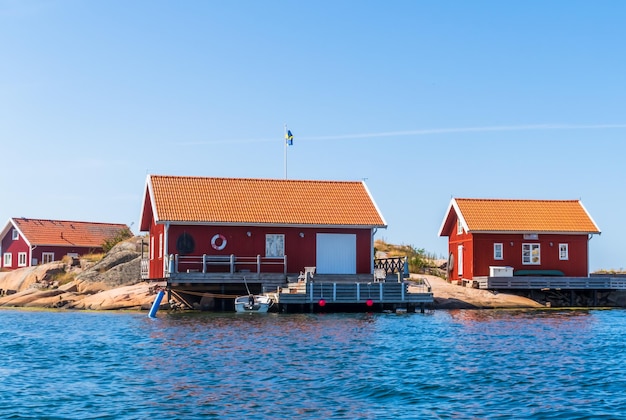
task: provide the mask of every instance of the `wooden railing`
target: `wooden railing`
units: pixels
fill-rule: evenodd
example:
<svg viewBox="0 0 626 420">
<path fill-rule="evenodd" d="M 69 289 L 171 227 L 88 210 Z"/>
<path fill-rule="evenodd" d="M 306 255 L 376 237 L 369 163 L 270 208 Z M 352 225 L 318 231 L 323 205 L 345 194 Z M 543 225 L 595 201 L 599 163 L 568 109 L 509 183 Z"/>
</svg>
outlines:
<svg viewBox="0 0 626 420">
<path fill-rule="evenodd" d="M 281 265 L 283 274 L 287 274 L 287 256 L 281 257 L 263 257 L 259 255 L 251 257 L 246 256 L 224 255 L 209 255 L 205 254 L 198 256 L 184 256 L 177 254 L 170 255 L 168 267 L 170 273 L 191 272 L 209 273 L 218 272 L 226 272 L 232 274 L 240 272 L 262 273 L 264 267 Z"/>
<path fill-rule="evenodd" d="M 140 269 L 141 279 L 144 280 L 149 278 L 149 260 L 147 259 L 142 259 L 141 262 Z"/>
<path fill-rule="evenodd" d="M 477 279 L 480 289 L 570 289 L 579 290 L 583 289 L 610 290 L 622 290 L 626 289 L 626 279 L 615 277 L 541 277 L 519 276 L 513 276 L 509 277 L 482 277 Z"/>
<path fill-rule="evenodd" d="M 382 258 L 378 258 L 374 259 L 374 269 L 384 269 L 387 274 L 401 273 L 403 275 L 408 275 L 408 265 L 407 256 L 402 257 Z"/>
<path fill-rule="evenodd" d="M 398 303 L 402 302 L 423 303 L 430 303 L 433 299 L 432 293 L 428 291 L 413 293 L 408 293 L 408 284 L 392 282 L 394 283 L 313 283 L 301 284 L 294 290 L 289 289 L 289 293 L 283 291 L 280 295 L 280 303 L 294 303 L 317 302 L 322 299 L 330 303 L 364 303 L 368 300 L 379 302 L 391 302 Z"/>
</svg>

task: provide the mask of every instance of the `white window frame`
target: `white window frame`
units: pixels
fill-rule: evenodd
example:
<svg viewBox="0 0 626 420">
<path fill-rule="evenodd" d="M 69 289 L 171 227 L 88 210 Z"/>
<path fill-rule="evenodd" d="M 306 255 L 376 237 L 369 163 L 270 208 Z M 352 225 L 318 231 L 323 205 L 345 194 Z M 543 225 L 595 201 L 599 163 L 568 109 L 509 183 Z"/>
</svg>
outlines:
<svg viewBox="0 0 626 420">
<path fill-rule="evenodd" d="M 150 239 L 151 243 L 150 244 L 150 259 L 153 260 L 154 260 L 154 249 L 155 251 L 154 242 L 154 237 L 153 235 Z"/>
<path fill-rule="evenodd" d="M 463 262 L 464 256 L 463 249 L 464 249 L 463 245 L 458 245 L 457 250 L 458 263 L 457 264 L 458 268 L 457 269 L 458 275 L 459 277 L 463 276 L 463 270 L 464 260 Z"/>
<path fill-rule="evenodd" d="M 19 233 L 17 229 L 13 229 L 12 232 L 12 240 L 18 240 L 19 238 Z"/>
<path fill-rule="evenodd" d="M 457 219 L 457 235 L 462 235 L 463 233 L 463 227 L 462 223 L 460 219 Z"/>
<path fill-rule="evenodd" d="M 3 267 L 12 267 L 12 253 L 8 252 L 3 254 Z"/>
<path fill-rule="evenodd" d="M 163 233 L 160 233 L 159 236 L 159 258 L 163 258 Z"/>
<path fill-rule="evenodd" d="M 540 243 L 522 243 L 522 265 L 541 265 L 541 258 Z"/>
<path fill-rule="evenodd" d="M 559 260 L 569 260 L 569 247 L 567 243 L 560 243 L 559 246 Z"/>
<path fill-rule="evenodd" d="M 272 258 L 283 258 L 285 254 L 285 234 L 266 234 L 265 242 L 266 242 L 265 256 Z"/>
<path fill-rule="evenodd" d="M 494 243 L 494 254 L 493 256 L 494 260 L 503 260 L 503 243 Z"/>
<path fill-rule="evenodd" d="M 52 252 L 42 252 L 41 261 L 42 264 L 45 264 L 56 261 L 55 260 L 55 254 Z"/>
<path fill-rule="evenodd" d="M 27 265 L 27 253 L 25 252 L 19 252 L 18 255 L 18 267 L 26 267 Z"/>
</svg>

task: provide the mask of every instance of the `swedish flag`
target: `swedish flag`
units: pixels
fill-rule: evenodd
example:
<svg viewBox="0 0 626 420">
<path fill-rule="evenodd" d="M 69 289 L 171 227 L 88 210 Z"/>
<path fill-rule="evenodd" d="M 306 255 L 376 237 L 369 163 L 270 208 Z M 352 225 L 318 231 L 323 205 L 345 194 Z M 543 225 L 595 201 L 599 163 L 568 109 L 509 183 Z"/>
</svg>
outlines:
<svg viewBox="0 0 626 420">
<path fill-rule="evenodd" d="M 287 130 L 286 134 L 285 135 L 286 143 L 291 146 L 292 144 L 293 146 L 293 136 L 290 130 Z"/>
</svg>

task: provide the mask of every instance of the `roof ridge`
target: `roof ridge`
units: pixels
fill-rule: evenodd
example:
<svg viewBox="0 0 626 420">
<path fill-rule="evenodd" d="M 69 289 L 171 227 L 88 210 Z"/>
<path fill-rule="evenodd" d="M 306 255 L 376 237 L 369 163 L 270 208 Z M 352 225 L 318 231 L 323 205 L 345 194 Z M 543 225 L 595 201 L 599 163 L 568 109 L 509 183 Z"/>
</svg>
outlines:
<svg viewBox="0 0 626 420">
<path fill-rule="evenodd" d="M 178 179 L 195 179 L 218 180 L 258 182 L 269 182 L 267 181 L 286 183 L 292 182 L 307 183 L 313 183 L 317 184 L 322 183 L 362 183 L 362 180 L 320 180 L 298 179 L 263 178 L 239 177 L 227 177 L 205 176 L 201 176 L 195 175 L 191 176 L 183 175 L 172 175 L 150 174 L 149 177 L 154 177 Z"/>
<path fill-rule="evenodd" d="M 531 202 L 580 202 L 580 199 L 526 199 L 504 198 L 454 198 L 454 200 L 477 201 L 509 201 L 524 202 L 522 201 Z"/>
<path fill-rule="evenodd" d="M 75 220 L 53 219 L 36 218 L 18 217 L 13 217 L 12 220 L 21 220 L 31 222 L 53 222 L 68 223 L 87 224 L 91 224 L 114 225 L 119 225 L 123 226 L 127 224 L 122 223 L 106 222 L 97 222 L 83 221 Z"/>
</svg>

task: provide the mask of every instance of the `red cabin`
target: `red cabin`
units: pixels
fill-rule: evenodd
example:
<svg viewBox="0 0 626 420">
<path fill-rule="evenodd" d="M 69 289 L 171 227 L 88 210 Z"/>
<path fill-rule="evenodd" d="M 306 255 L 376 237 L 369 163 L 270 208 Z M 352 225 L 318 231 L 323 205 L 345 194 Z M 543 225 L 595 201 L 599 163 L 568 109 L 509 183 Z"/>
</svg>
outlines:
<svg viewBox="0 0 626 420">
<path fill-rule="evenodd" d="M 600 234 L 600 230 L 579 200 L 525 200 L 456 198 L 451 200 L 440 228 L 439 236 L 448 236 L 449 252 L 448 267 L 449 279 L 455 281 L 471 280 L 480 277 L 496 277 L 517 275 L 587 277 L 589 272 L 588 242 L 594 234 Z"/>
<path fill-rule="evenodd" d="M 143 277 L 151 279 L 163 279 L 174 273 L 232 274 L 249 272 L 254 273 L 298 274 L 306 267 L 316 267 L 316 274 L 357 274 L 373 272 L 373 245 L 376 228 L 385 228 L 386 224 L 364 182 L 223 178 L 149 175 L 146 182 L 139 230 L 149 233 L 149 256 Z"/>
<path fill-rule="evenodd" d="M 103 253 L 103 245 L 106 240 L 113 238 L 123 230 L 129 230 L 127 225 L 119 224 L 38 219 L 11 218 L 0 234 L 0 252 L 2 256 L 1 267 L 7 269 L 15 269 L 43 264 L 62 259 L 66 255 L 77 257 L 91 253 Z"/>
</svg>

